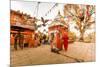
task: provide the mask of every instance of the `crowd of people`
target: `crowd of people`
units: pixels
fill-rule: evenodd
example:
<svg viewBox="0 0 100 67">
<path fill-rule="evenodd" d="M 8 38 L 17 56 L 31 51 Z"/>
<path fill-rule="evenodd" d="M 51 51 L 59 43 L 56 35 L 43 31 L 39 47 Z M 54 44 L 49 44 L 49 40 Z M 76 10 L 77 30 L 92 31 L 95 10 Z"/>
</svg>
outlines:
<svg viewBox="0 0 100 67">
<path fill-rule="evenodd" d="M 19 32 L 16 34 L 11 34 L 11 44 L 14 48 L 16 51 L 18 48 L 22 49 L 28 47 L 37 47 L 41 45 L 44 45 L 49 44 L 49 37 L 48 36 L 44 34 L 40 34 L 36 33 L 32 35 L 25 35 Z"/>
<path fill-rule="evenodd" d="M 41 33 L 42 34 L 36 33 L 31 36 L 29 35 L 25 35 L 20 32 L 19 32 L 16 34 L 12 34 L 11 38 L 12 40 L 11 39 L 11 43 L 16 51 L 17 50 L 20 48 L 21 49 L 31 47 L 37 47 L 43 45 L 50 45 L 51 47 L 51 51 L 57 50 L 58 51 L 63 50 L 67 51 L 68 49 L 68 31 L 67 33 L 66 29 L 62 29 L 60 30 L 61 29 L 57 30 L 55 33 L 51 33 L 50 35 L 43 34 Z"/>
</svg>

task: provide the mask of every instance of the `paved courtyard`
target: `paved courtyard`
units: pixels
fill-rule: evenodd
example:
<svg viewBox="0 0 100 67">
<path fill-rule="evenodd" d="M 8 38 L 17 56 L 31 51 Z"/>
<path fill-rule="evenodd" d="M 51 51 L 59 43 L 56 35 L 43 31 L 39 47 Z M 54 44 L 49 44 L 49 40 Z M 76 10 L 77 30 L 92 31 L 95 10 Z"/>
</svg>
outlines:
<svg viewBox="0 0 100 67">
<path fill-rule="evenodd" d="M 50 45 L 43 45 L 36 48 L 26 48 L 22 50 L 12 51 L 11 52 L 11 66 L 17 66 L 30 65 L 45 64 L 52 64 L 67 63 L 74 63 L 79 62 L 76 60 L 82 61 L 80 62 L 84 62 L 95 61 L 95 43 L 89 43 L 75 42 L 76 43 L 69 44 L 69 47 L 67 52 L 60 52 L 61 54 L 52 53 L 50 50 Z"/>
</svg>

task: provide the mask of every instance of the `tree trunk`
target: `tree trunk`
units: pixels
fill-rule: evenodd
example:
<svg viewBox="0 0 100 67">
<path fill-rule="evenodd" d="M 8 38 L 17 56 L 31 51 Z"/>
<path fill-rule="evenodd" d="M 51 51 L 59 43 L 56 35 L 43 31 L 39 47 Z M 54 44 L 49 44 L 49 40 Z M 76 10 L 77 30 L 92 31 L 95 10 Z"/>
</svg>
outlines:
<svg viewBox="0 0 100 67">
<path fill-rule="evenodd" d="M 80 37 L 79 41 L 82 41 L 80 42 L 84 41 L 84 35 L 85 29 L 83 28 L 84 29 L 80 29 Z"/>
<path fill-rule="evenodd" d="M 81 33 L 80 36 L 79 42 L 80 40 L 81 42 L 85 39 L 83 38 L 84 34 L 80 32 Z"/>
</svg>

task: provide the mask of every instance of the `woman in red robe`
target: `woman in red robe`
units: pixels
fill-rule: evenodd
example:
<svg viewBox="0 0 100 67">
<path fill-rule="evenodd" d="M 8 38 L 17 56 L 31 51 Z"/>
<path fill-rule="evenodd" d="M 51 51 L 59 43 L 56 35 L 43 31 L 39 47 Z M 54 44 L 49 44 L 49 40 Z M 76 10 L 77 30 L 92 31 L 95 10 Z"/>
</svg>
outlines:
<svg viewBox="0 0 100 67">
<path fill-rule="evenodd" d="M 62 30 L 62 38 L 64 46 L 65 51 L 67 51 L 68 47 L 68 33 L 66 29 L 62 29 L 61 32 Z"/>
<path fill-rule="evenodd" d="M 56 44 L 58 49 L 61 50 L 62 50 L 61 38 L 60 33 L 61 32 L 57 32 L 56 35 Z"/>
</svg>

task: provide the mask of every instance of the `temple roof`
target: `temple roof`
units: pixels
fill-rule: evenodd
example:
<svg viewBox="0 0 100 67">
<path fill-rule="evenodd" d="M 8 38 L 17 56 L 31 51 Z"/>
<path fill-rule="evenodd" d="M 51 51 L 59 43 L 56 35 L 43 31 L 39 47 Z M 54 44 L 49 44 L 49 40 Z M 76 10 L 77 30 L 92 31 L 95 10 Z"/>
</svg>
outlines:
<svg viewBox="0 0 100 67">
<path fill-rule="evenodd" d="M 64 18 L 60 13 L 60 11 L 59 11 L 57 16 L 55 18 L 51 24 L 49 24 L 49 28 L 50 27 L 54 26 L 59 25 L 67 27 L 66 23 L 65 22 L 61 22 L 61 18 L 63 18 L 64 20 Z"/>
</svg>

